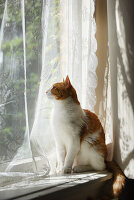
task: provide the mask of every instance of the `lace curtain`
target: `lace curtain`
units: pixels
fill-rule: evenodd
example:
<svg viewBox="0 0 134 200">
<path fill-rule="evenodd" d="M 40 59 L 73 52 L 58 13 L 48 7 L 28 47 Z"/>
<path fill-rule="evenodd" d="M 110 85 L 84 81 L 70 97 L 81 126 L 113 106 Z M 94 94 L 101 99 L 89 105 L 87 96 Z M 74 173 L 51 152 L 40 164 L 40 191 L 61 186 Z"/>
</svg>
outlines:
<svg viewBox="0 0 134 200">
<path fill-rule="evenodd" d="M 11 1 L 5 0 L 0 6 L 1 11 L 0 20 L 1 24 L 0 35 L 0 178 L 0 186 L 4 186 L 4 188 L 10 184 L 27 179 L 35 179 L 39 177 L 45 176 L 50 173 L 54 173 L 55 165 L 55 148 L 49 123 L 52 107 L 52 103 L 46 98 L 45 91 L 54 83 L 60 81 L 68 75 L 73 85 L 76 89 L 82 107 L 94 111 L 94 107 L 96 100 L 95 89 L 97 85 L 96 69 L 97 65 L 97 59 L 95 54 L 97 47 L 95 38 L 96 26 L 94 18 L 94 14 L 95 0 L 52 0 L 34 1 L 16 0 Z"/>
</svg>

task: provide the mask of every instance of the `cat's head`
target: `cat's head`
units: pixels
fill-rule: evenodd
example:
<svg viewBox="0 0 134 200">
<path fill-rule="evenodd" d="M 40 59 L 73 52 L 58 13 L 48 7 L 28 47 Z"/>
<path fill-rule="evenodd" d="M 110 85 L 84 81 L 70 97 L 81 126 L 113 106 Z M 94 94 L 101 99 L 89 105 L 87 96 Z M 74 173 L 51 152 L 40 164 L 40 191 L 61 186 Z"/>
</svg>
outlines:
<svg viewBox="0 0 134 200">
<path fill-rule="evenodd" d="M 49 99 L 63 100 L 69 98 L 69 97 L 73 99 L 73 101 L 77 103 L 78 105 L 79 103 L 79 102 L 77 98 L 76 90 L 73 87 L 68 76 L 67 76 L 65 81 L 63 78 L 63 82 L 55 83 L 46 93 Z"/>
</svg>

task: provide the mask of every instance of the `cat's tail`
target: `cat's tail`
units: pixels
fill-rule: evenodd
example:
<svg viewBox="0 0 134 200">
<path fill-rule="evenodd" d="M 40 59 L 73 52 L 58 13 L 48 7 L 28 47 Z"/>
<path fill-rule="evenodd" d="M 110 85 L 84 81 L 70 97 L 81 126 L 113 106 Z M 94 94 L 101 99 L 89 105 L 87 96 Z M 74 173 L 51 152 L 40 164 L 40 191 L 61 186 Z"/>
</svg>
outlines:
<svg viewBox="0 0 134 200">
<path fill-rule="evenodd" d="M 112 191 L 112 196 L 115 197 L 117 197 L 121 192 L 125 184 L 125 176 L 121 169 L 120 168 L 115 161 L 110 161 L 112 162 L 107 161 L 106 164 L 107 165 L 107 169 L 113 173 L 113 182 L 112 189 L 111 193 Z"/>
</svg>

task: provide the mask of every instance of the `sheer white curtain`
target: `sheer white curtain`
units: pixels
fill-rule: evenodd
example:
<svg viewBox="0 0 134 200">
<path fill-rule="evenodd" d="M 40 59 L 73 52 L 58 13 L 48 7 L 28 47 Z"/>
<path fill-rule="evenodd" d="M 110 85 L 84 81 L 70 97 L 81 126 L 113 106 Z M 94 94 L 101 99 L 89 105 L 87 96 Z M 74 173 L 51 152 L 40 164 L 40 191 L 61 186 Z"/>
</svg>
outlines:
<svg viewBox="0 0 134 200">
<path fill-rule="evenodd" d="M 126 2 L 126 1 L 117 0 L 115 1 L 108 1 L 107 7 L 108 9 L 108 25 L 109 47 L 109 59 L 111 74 L 111 84 L 112 100 L 113 122 L 114 147 L 114 158 L 124 172 L 125 176 L 131 179 L 134 179 L 134 132 L 133 134 L 134 126 L 134 92 L 133 94 L 134 88 L 133 82 L 134 70 L 134 48 L 133 35 L 134 29 L 132 18 L 133 20 L 133 1 Z"/>
<path fill-rule="evenodd" d="M 51 16 L 51 10 L 53 6 L 53 2 L 49 1 L 46 2 L 45 14 L 43 23 L 44 37 L 43 41 L 42 58 L 42 70 L 40 87 L 34 124 L 31 134 L 31 139 L 33 148 L 38 145 L 37 151 L 42 148 L 47 155 L 51 168 L 55 167 L 55 160 L 56 156 L 55 154 L 53 137 L 51 131 L 49 124 L 50 115 L 52 107 L 52 103 L 46 98 L 45 92 L 54 83 L 60 81 L 68 75 L 69 75 L 70 79 L 78 94 L 78 97 L 83 108 L 86 108 L 92 110 L 93 112 L 96 101 L 95 89 L 97 84 L 96 70 L 97 64 L 97 59 L 95 54 L 97 46 L 95 38 L 96 27 L 94 17 L 93 19 L 94 9 L 94 1 L 81 0 L 77 1 L 67 0 L 69 1 L 59 1 L 59 9 L 56 15 L 59 21 L 58 28 L 58 32 L 56 33 L 55 21 L 55 17 Z M 51 29 L 51 34 L 58 38 L 56 38 L 57 45 L 52 47 L 53 48 L 50 53 L 46 52 L 46 49 L 49 44 L 49 39 L 52 35 L 48 34 L 49 31 L 49 27 L 52 22 L 54 27 L 52 31 Z M 53 51 L 55 55 L 54 59 L 58 60 L 56 64 L 52 64 L 52 65 L 47 62 L 48 57 L 52 52 Z"/>
<path fill-rule="evenodd" d="M 3 116 L 7 115 L 8 117 L 11 109 L 11 114 L 19 119 L 21 108 L 23 111 L 23 126 L 26 128 L 21 130 L 22 123 L 22 119 L 19 121 L 12 120 L 11 126 L 15 126 L 16 130 L 18 130 L 17 137 L 22 136 L 20 145 L 16 146 L 14 152 L 7 163 L 3 153 L 1 156 L 0 174 L 2 178 L 1 185 L 8 185 L 8 182 L 17 181 L 17 178 L 31 177 L 49 174 L 50 168 L 54 174 L 55 164 L 54 143 L 49 123 L 52 107 L 52 103 L 46 98 L 45 91 L 54 83 L 60 81 L 68 74 L 72 83 L 76 89 L 82 107 L 94 111 L 94 107 L 96 100 L 95 90 L 97 83 L 96 69 L 97 65 L 97 58 L 95 54 L 97 47 L 96 39 L 95 38 L 96 26 L 94 16 L 95 0 L 53 0 L 44 0 L 36 5 L 41 11 L 39 16 L 34 17 L 28 22 L 28 2 L 24 1 L 15 1 L 14 4 L 20 12 L 18 26 L 16 26 L 10 30 L 11 36 L 7 34 L 10 23 L 8 22 L 9 18 L 14 16 L 13 12 L 11 16 L 11 7 L 8 0 L 5 1 L 0 33 L 0 62 L 1 82 L 5 84 L 2 88 L 6 87 L 4 76 L 7 74 L 8 80 L 9 83 L 21 81 L 19 85 L 15 85 L 18 96 L 15 93 L 14 99 L 17 103 L 10 105 L 10 101 L 1 101 L 0 109 L 1 113 L 0 118 L 1 122 L 0 127 L 3 132 L 9 134 L 14 137 L 11 146 L 8 138 L 8 143 L 12 148 L 18 142 L 15 135 L 12 135 L 12 129 L 7 129 L 6 124 L 2 125 Z M 40 30 L 42 37 L 41 36 L 42 50 L 42 55 L 38 55 L 39 62 L 42 61 L 39 86 L 34 90 L 32 94 L 38 91 L 37 101 L 35 105 L 36 96 L 29 96 L 35 83 L 36 86 L 35 75 L 37 71 L 38 66 L 31 68 L 31 57 L 34 58 L 36 54 L 32 55 L 29 49 L 31 44 L 28 39 L 34 35 L 34 29 L 32 36 L 29 24 L 34 22 L 34 20 L 38 20 L 39 17 L 41 24 Z M 16 56 L 17 49 L 13 50 L 14 46 L 19 44 L 12 42 L 11 55 L 6 54 L 9 41 L 18 38 L 21 40 L 20 47 L 21 54 Z M 19 93 L 22 90 L 21 96 L 22 104 L 19 100 Z M 34 66 L 37 62 L 33 58 L 32 65 Z M 12 92 L 9 85 L 9 93 L 14 94 L 14 89 Z M 21 89 L 17 90 L 20 84 L 23 84 Z M 6 145 L 1 145 L 0 148 L 5 148 Z M 6 64 L 3 62 L 4 58 L 6 58 Z M 4 107 L 9 103 L 10 107 Z M 38 42 L 38 38 L 36 38 L 36 42 Z M 40 50 L 40 46 L 38 46 L 39 52 Z M 18 125 L 21 129 L 17 129 Z M 19 24 L 21 20 L 21 25 Z"/>
</svg>

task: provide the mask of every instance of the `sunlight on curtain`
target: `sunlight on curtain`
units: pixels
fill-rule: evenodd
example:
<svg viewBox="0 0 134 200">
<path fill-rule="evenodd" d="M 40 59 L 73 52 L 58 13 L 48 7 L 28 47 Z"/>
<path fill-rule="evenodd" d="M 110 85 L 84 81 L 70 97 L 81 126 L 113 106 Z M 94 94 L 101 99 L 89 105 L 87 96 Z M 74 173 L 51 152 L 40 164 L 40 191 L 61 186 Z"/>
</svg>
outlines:
<svg viewBox="0 0 134 200">
<path fill-rule="evenodd" d="M 46 154 L 50 164 L 52 173 L 53 173 L 56 165 L 56 152 L 53 138 L 49 124 L 50 115 L 52 107 L 52 102 L 46 97 L 45 92 L 51 87 L 53 83 L 60 81 L 68 75 L 69 75 L 70 79 L 78 94 L 79 99 L 83 108 L 87 108 L 93 111 L 96 101 L 95 90 L 97 83 L 97 79 L 95 71 L 97 66 L 97 59 L 95 53 L 97 46 L 96 41 L 94 37 L 96 29 L 95 22 L 93 17 L 94 9 L 94 1 L 90 1 L 84 0 L 85 1 L 78 0 L 76 5 L 76 1 L 57 1 L 59 5 L 59 10 L 54 14 L 55 19 L 51 14 L 54 4 L 48 0 L 47 5 L 47 10 L 44 22 L 45 29 L 47 27 L 48 31 L 45 31 L 44 34 L 42 54 L 42 70 L 40 87 L 35 118 L 34 125 L 31 134 L 31 138 L 32 146 L 35 150 L 35 146 L 38 147 L 36 151 L 41 151 L 42 148 Z M 55 58 L 48 62 L 51 54 L 55 54 Z M 52 45 L 52 39 L 56 41 L 56 45 L 54 42 Z M 47 52 L 47 48 L 50 48 L 49 52 Z M 53 29 L 50 27 L 53 23 Z M 52 30 L 50 35 L 49 30 Z"/>
<path fill-rule="evenodd" d="M 0 139 L 0 186 L 5 186 L 22 180 L 31 179 L 46 175 L 50 169 L 46 157 L 42 153 L 38 159 L 34 158 L 31 150 L 30 135 L 30 131 L 34 120 L 35 106 L 38 90 L 38 83 L 40 76 L 41 60 L 41 51 L 40 51 L 42 39 L 42 32 L 40 23 L 42 15 L 42 6 L 41 1 L 35 4 L 36 7 L 31 12 L 31 3 L 25 2 L 24 0 L 20 1 L 10 1 L 6 0 L 1 6 L 0 8 L 3 13 L 1 20 L 0 38 L 0 56 L 1 54 L 0 70 Z M 35 164 L 41 162 L 40 168 Z"/>
<path fill-rule="evenodd" d="M 111 74 L 111 90 L 113 106 L 112 108 L 113 114 L 113 125 L 114 149 L 114 158 L 119 165 L 123 171 L 126 177 L 130 179 L 134 179 L 134 136 L 133 132 L 134 128 L 134 108 L 133 81 L 134 69 L 133 65 L 134 61 L 134 54 L 133 31 L 133 27 L 132 23 L 133 13 L 132 5 L 122 1 L 116 0 L 118 1 L 108 1 L 108 15 L 109 47 L 109 59 Z M 128 13 L 128 15 L 125 14 Z"/>
<path fill-rule="evenodd" d="M 55 149 L 54 142 L 49 123 L 52 107 L 52 103 L 47 98 L 45 94 L 46 90 L 54 83 L 60 81 L 68 74 L 74 87 L 76 88 L 82 107 L 94 111 L 94 106 L 96 102 L 95 90 L 97 83 L 96 71 L 97 63 L 95 52 L 97 48 L 97 44 L 95 39 L 96 25 L 93 17 L 95 0 L 77 0 L 77 2 L 72 0 L 56 0 L 52 1 L 48 0 L 38 1 L 32 5 L 33 1 L 10 1 L 6 0 L 0 7 L 2 15 L 0 15 L 1 28 L 0 33 L 0 121 L 0 186 L 6 186 L 10 184 L 30 178 L 33 179 L 37 177 L 47 175 L 51 167 L 51 173 L 53 173 L 56 165 L 55 156 Z"/>
</svg>

